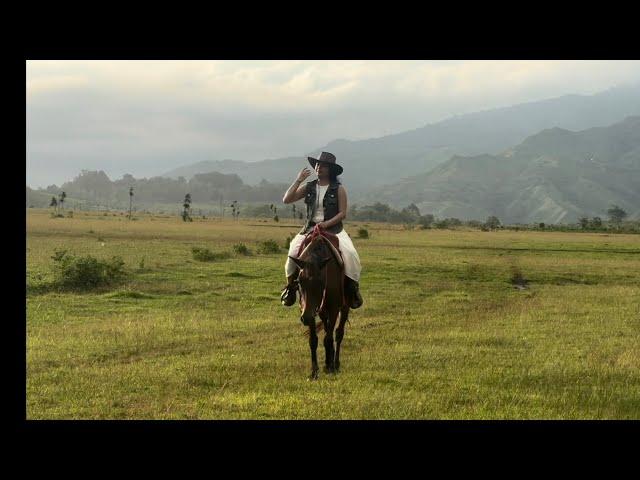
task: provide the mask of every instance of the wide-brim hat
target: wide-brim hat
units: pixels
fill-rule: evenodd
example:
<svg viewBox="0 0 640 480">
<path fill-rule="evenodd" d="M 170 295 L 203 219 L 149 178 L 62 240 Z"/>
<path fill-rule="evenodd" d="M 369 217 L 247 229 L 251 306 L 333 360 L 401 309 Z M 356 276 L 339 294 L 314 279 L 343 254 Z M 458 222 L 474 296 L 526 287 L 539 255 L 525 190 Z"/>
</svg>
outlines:
<svg viewBox="0 0 640 480">
<path fill-rule="evenodd" d="M 336 172 L 336 175 L 340 175 L 343 171 L 343 167 L 336 163 L 336 157 L 332 154 L 328 152 L 322 152 L 317 160 L 312 157 L 308 157 L 308 160 L 312 167 L 315 169 L 317 163 L 322 162 L 330 165 L 330 168 Z"/>
</svg>

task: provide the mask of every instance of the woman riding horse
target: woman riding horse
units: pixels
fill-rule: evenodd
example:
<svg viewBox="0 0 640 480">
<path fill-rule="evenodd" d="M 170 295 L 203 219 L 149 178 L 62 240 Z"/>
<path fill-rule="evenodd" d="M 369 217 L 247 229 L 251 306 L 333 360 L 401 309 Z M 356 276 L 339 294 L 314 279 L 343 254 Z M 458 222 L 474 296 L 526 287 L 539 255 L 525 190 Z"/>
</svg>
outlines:
<svg viewBox="0 0 640 480">
<path fill-rule="evenodd" d="M 337 178 L 343 171 L 343 167 L 336 163 L 336 158 L 333 154 L 323 151 L 318 159 L 308 157 L 308 161 L 317 173 L 318 179 L 303 185 L 300 184 L 312 173 L 306 166 L 299 173 L 296 179 L 284 195 L 283 202 L 289 204 L 304 198 L 307 209 L 307 217 L 305 226 L 291 241 L 287 260 L 285 266 L 285 272 L 287 279 L 287 284 L 283 290 L 281 297 L 282 305 L 291 306 L 296 302 L 299 268 L 291 258 L 297 258 L 300 246 L 306 235 L 310 233 L 316 225 L 321 229 L 336 235 L 339 241 L 339 249 L 344 262 L 345 284 L 345 290 L 350 300 L 350 307 L 354 309 L 360 307 L 363 301 L 359 291 L 359 283 L 361 268 L 359 256 L 349 236 L 343 228 L 342 221 L 346 218 L 347 210 L 347 196 L 346 191 Z"/>
</svg>

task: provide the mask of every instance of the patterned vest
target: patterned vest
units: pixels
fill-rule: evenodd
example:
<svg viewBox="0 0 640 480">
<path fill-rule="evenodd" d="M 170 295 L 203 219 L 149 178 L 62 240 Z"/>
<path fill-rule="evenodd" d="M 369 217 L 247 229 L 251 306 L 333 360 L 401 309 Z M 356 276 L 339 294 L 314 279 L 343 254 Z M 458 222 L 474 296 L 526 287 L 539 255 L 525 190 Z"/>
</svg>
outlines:
<svg viewBox="0 0 640 480">
<path fill-rule="evenodd" d="M 304 234 L 311 232 L 316 223 L 312 220 L 314 216 L 317 202 L 317 193 L 316 186 L 318 181 L 315 180 L 306 184 L 306 193 L 304 201 L 307 209 L 307 216 L 305 225 L 299 233 Z M 324 215 L 324 221 L 328 221 L 334 217 L 339 213 L 338 194 L 339 183 L 331 183 L 328 187 L 323 199 Z M 335 225 L 327 229 L 328 232 L 336 234 L 342 231 L 343 225 L 341 221 Z"/>
</svg>

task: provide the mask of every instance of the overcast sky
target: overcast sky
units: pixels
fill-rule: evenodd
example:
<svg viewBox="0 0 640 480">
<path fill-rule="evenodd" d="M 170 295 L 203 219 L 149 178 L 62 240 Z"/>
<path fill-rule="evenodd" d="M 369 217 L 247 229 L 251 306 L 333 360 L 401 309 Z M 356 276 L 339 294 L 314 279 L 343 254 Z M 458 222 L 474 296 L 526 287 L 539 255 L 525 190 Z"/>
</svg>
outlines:
<svg viewBox="0 0 640 480">
<path fill-rule="evenodd" d="M 252 161 L 289 156 L 303 156 L 337 138 L 365 139 L 413 129 L 455 115 L 569 94 L 591 94 L 620 85 L 640 82 L 640 61 L 260 61 L 27 61 L 27 185 L 36 188 L 71 180 L 83 169 L 104 170 L 113 181 L 128 172 L 136 177 L 150 177 L 196 161 L 232 159 Z"/>
</svg>

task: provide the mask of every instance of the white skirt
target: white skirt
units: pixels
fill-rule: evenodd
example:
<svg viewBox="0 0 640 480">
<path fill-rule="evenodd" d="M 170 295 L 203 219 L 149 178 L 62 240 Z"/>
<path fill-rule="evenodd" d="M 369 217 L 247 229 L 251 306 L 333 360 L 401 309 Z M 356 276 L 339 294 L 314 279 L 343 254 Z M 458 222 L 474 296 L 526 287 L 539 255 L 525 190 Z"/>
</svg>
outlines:
<svg viewBox="0 0 640 480">
<path fill-rule="evenodd" d="M 345 275 L 357 282 L 359 282 L 361 270 L 361 265 L 359 256 L 349 236 L 344 229 L 337 235 L 339 242 L 339 249 L 343 257 L 345 269 Z M 288 257 L 298 258 L 297 253 L 305 237 L 303 234 L 297 234 L 292 240 L 289 247 Z M 285 271 L 287 277 L 293 275 L 298 267 L 290 258 L 286 258 Z"/>
</svg>

